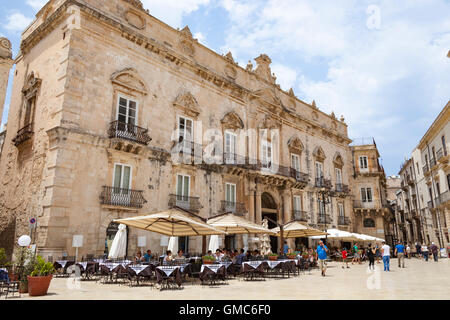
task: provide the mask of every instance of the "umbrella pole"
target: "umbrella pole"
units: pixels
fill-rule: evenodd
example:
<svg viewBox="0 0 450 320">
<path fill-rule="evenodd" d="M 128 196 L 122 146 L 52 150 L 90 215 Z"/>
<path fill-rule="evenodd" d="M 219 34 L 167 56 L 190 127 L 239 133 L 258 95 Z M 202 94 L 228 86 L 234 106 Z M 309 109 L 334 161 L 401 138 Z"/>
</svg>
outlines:
<svg viewBox="0 0 450 320">
<path fill-rule="evenodd" d="M 206 237 L 204 234 L 202 237 L 202 254 L 205 255 L 206 253 Z"/>
<path fill-rule="evenodd" d="M 284 254 L 283 249 L 284 251 L 284 234 L 283 225 L 280 225 L 280 235 L 281 247 L 280 254 L 282 255 Z"/>
</svg>

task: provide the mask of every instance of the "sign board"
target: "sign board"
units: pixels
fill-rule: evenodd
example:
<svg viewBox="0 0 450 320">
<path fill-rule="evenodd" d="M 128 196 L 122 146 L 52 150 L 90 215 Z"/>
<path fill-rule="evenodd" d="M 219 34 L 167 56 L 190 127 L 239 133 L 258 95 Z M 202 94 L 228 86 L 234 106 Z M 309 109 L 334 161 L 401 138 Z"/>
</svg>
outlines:
<svg viewBox="0 0 450 320">
<path fill-rule="evenodd" d="M 440 254 L 441 258 L 448 258 L 447 250 L 445 248 L 441 248 L 440 250 Z"/>
<path fill-rule="evenodd" d="M 167 247 L 169 243 L 169 237 L 167 236 L 161 236 L 160 245 L 163 247 Z"/>
<path fill-rule="evenodd" d="M 78 248 L 83 246 L 83 235 L 74 235 L 73 238 L 72 247 Z"/>
<path fill-rule="evenodd" d="M 36 228 L 37 224 L 37 222 L 36 218 L 31 218 L 29 221 L 30 228 Z"/>
<path fill-rule="evenodd" d="M 141 248 L 146 246 L 146 244 L 147 240 L 145 236 L 139 236 L 138 239 L 138 247 L 142 247 Z"/>
<path fill-rule="evenodd" d="M 378 229 L 377 232 L 379 234 L 383 234 L 384 232 L 384 230 L 382 229 Z"/>
</svg>

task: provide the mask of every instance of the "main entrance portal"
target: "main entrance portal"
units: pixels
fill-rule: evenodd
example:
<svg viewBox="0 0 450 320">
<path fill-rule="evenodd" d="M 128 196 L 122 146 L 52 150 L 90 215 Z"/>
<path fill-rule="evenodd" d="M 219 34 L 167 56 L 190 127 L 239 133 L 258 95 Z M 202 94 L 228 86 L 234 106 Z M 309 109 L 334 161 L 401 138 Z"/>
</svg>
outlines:
<svg viewBox="0 0 450 320">
<path fill-rule="evenodd" d="M 268 218 L 268 225 L 269 229 L 276 228 L 277 226 L 276 221 L 278 221 L 278 209 L 277 205 L 275 201 L 271 195 L 267 193 L 263 193 L 261 199 L 262 215 L 262 219 Z M 271 248 L 272 252 L 277 253 L 279 248 L 278 237 L 274 236 L 270 236 Z"/>
</svg>

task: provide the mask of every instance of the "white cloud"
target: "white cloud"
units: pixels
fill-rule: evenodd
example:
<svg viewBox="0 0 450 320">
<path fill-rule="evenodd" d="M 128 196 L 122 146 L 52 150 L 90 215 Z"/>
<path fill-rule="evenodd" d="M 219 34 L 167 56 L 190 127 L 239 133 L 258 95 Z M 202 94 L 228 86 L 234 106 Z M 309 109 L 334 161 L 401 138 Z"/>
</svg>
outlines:
<svg viewBox="0 0 450 320">
<path fill-rule="evenodd" d="M 175 28 L 183 27 L 182 22 L 183 16 L 184 16 L 198 10 L 200 6 L 209 4 L 210 0 L 141 0 L 145 8 L 149 10 L 150 14 L 161 20 L 166 23 Z"/>
<path fill-rule="evenodd" d="M 36 11 L 38 11 L 49 1 L 47 0 L 27 0 L 26 4 L 27 3 L 30 6 Z"/>
<path fill-rule="evenodd" d="M 7 22 L 4 26 L 4 28 L 10 31 L 16 32 L 20 32 L 24 30 L 32 21 L 33 19 L 27 17 L 20 13 L 15 12 L 8 17 L 7 18 Z"/>
<path fill-rule="evenodd" d="M 207 46 L 206 39 L 205 41 L 205 36 L 200 32 L 198 32 L 193 35 L 194 39 L 196 39 L 201 43 L 206 46 Z"/>
<path fill-rule="evenodd" d="M 370 4 L 355 0 L 332 1 L 278 0 L 222 0 L 221 5 L 228 11 L 231 22 L 223 48 L 230 48 L 239 59 L 265 52 L 273 59 L 273 69 L 282 87 L 287 88 L 295 84 L 294 90 L 301 99 L 308 101 L 316 100 L 318 107 L 326 112 L 334 111 L 337 116 L 344 115 L 349 126 L 349 137 L 375 136 L 377 141 L 385 141 L 385 156 L 393 162 L 400 161 L 399 153 L 408 154 L 428 128 L 422 122 L 412 122 L 417 118 L 434 118 L 448 101 L 450 89 L 450 61 L 446 56 L 450 48 L 450 21 L 443 12 L 450 12 L 450 2 L 443 0 L 392 1 L 388 0 L 374 1 L 380 13 L 379 28 L 369 29 L 367 22 L 374 10 L 367 10 Z M 315 67 L 296 75 L 300 62 L 306 64 L 310 61 L 320 61 L 325 77 L 313 74 Z M 276 61 L 282 61 L 283 65 L 279 65 Z"/>
</svg>

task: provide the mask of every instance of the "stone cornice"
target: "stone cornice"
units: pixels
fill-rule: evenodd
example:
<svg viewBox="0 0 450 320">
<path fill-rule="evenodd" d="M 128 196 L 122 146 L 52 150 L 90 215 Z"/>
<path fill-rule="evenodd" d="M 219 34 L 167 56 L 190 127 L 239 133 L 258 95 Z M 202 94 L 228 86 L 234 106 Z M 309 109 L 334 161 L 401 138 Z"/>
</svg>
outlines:
<svg viewBox="0 0 450 320">
<path fill-rule="evenodd" d="M 433 139 L 436 135 L 442 128 L 444 126 L 450 121 L 450 101 L 448 101 L 446 105 L 429 128 L 425 134 L 420 141 L 419 145 L 416 147 L 420 150 L 421 150 L 426 147 L 427 143 L 428 143 L 433 140 Z"/>
</svg>

